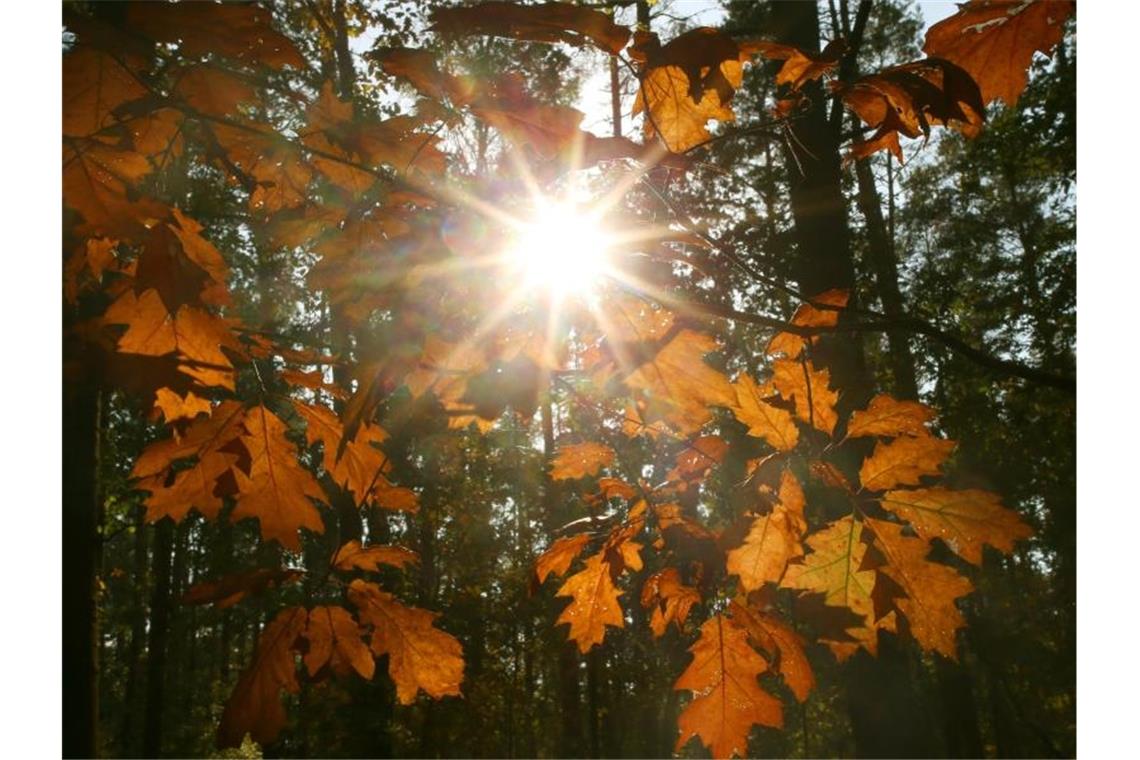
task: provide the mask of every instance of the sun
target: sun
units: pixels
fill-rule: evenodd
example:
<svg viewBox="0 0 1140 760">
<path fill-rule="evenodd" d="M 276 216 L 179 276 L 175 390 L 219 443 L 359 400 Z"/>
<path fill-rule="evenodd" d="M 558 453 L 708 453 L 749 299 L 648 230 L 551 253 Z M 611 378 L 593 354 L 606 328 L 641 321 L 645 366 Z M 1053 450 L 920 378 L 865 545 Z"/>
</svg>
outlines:
<svg viewBox="0 0 1140 760">
<path fill-rule="evenodd" d="M 575 204 L 542 202 L 536 208 L 532 217 L 518 224 L 506 257 L 521 278 L 521 286 L 528 291 L 540 290 L 556 298 L 585 294 L 607 273 L 609 248 L 614 243 L 601 227 L 597 214 L 581 210 Z"/>
</svg>

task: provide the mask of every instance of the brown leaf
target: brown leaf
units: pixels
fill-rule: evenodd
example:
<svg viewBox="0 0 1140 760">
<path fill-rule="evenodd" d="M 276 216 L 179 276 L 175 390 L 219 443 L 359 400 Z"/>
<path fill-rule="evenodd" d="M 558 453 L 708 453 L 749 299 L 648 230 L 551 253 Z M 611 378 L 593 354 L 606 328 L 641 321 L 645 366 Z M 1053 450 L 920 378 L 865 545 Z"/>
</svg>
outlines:
<svg viewBox="0 0 1140 760">
<path fill-rule="evenodd" d="M 804 650 L 803 638 L 775 616 L 755 611 L 734 600 L 730 604 L 731 617 L 746 627 L 751 637 L 768 655 L 773 668 L 780 674 L 799 702 L 804 702 L 815 684 L 815 677 Z"/>
<path fill-rule="evenodd" d="M 647 578 L 642 588 L 641 603 L 643 607 L 652 608 L 650 627 L 655 637 L 662 637 L 669 623 L 674 623 L 680 631 L 693 606 L 701 601 L 700 592 L 694 587 L 683 584 L 678 570 L 674 567 L 667 567 Z"/>
<path fill-rule="evenodd" d="M 402 547 L 386 545 L 363 547 L 360 541 L 353 539 L 341 546 L 335 554 L 331 563 L 336 569 L 347 572 L 353 569 L 375 572 L 379 572 L 381 565 L 388 565 L 401 570 L 409 564 L 417 563 L 420 559 L 415 552 Z"/>
<path fill-rule="evenodd" d="M 769 386 L 759 386 L 747 373 L 742 373 L 733 385 L 736 395 L 737 403 L 732 410 L 737 419 L 749 427 L 748 434 L 762 438 L 778 451 L 789 451 L 795 448 L 799 440 L 799 431 L 790 412 L 767 403 L 764 399 L 773 392 Z"/>
<path fill-rule="evenodd" d="M 790 322 L 795 325 L 805 327 L 833 327 L 838 324 L 840 310 L 848 305 L 849 295 L 848 290 L 834 289 L 814 296 L 810 302 L 802 303 L 797 309 Z M 819 338 L 815 337 L 807 339 L 793 333 L 781 332 L 774 336 L 766 348 L 766 353 L 770 356 L 782 354 L 788 359 L 797 359 L 810 339 L 813 344 Z M 830 306 L 835 308 L 822 308 Z"/>
<path fill-rule="evenodd" d="M 262 593 L 267 589 L 295 582 L 305 574 L 301 571 L 281 568 L 258 568 L 224 576 L 215 581 L 205 581 L 194 584 L 181 599 L 182 603 L 191 605 L 214 604 L 219 610 L 232 606 L 248 595 Z"/>
<path fill-rule="evenodd" d="M 684 328 L 650 361 L 640 366 L 627 376 L 625 382 L 631 388 L 644 391 L 650 399 L 663 407 L 665 418 L 681 433 L 687 435 L 693 433 L 712 418 L 709 406 L 732 408 L 736 405 L 736 393 L 725 375 L 709 366 L 704 360 L 704 355 L 718 350 L 719 345 L 711 335 Z"/>
<path fill-rule="evenodd" d="M 746 591 L 757 590 L 767 582 L 778 583 L 783 575 L 789 561 L 803 555 L 801 540 L 807 525 L 804 515 L 805 499 L 800 483 L 789 470 L 783 470 L 779 498 L 771 513 L 755 518 L 742 545 L 728 552 L 726 567 L 728 573 L 739 576 L 742 589 Z"/>
<path fill-rule="evenodd" d="M 588 543 L 590 538 L 588 534 L 583 533 L 575 535 L 562 537 L 553 542 L 541 556 L 536 560 L 535 571 L 539 583 L 543 583 L 550 574 L 561 576 L 567 572 L 572 563 Z"/>
<path fill-rule="evenodd" d="M 362 639 L 363 632 L 360 626 L 347 610 L 339 606 L 319 606 L 309 610 L 307 623 L 303 635 L 308 643 L 308 651 L 304 654 L 303 661 L 310 677 L 316 675 L 326 664 L 339 675 L 348 673 L 349 667 L 366 680 L 371 680 L 375 671 L 375 658 Z"/>
<path fill-rule="evenodd" d="M 323 533 L 324 526 L 319 513 L 310 499 L 324 499 L 323 493 L 313 476 L 298 461 L 295 446 L 285 438 L 286 425 L 266 407 L 258 405 L 248 411 L 243 422 L 246 433 L 240 438 L 250 457 L 249 474 L 236 470 L 239 493 L 230 519 L 234 522 L 249 517 L 258 518 L 262 539 L 275 540 L 291 551 L 300 551 L 299 529 L 306 528 L 316 533 Z"/>
<path fill-rule="evenodd" d="M 178 523 L 194 508 L 208 520 L 216 519 L 224 505 L 222 494 L 218 492 L 218 480 L 229 473 L 239 459 L 239 455 L 214 450 L 201 454 L 197 463 L 193 466 L 177 473 L 169 486 L 165 485 L 165 479 L 159 478 L 142 484 L 138 487 L 151 491 L 145 502 L 147 522 L 155 522 L 167 516 Z"/>
<path fill-rule="evenodd" d="M 895 598 L 895 604 L 906 619 L 915 638 L 926 651 L 936 651 L 951 659 L 956 659 L 956 631 L 967 623 L 954 601 L 974 590 L 972 583 L 949 566 L 931 562 L 926 559 L 929 547 L 926 540 L 903 535 L 903 526 L 894 523 L 867 518 L 867 523 L 886 559 L 886 564 L 877 569 L 897 583 L 906 593 L 906 598 Z"/>
<path fill-rule="evenodd" d="M 305 60 L 288 39 L 271 28 L 271 11 L 253 4 L 225 3 L 179 3 L 154 2 L 130 5 L 126 16 L 129 25 L 157 41 L 179 44 L 182 55 L 193 56 L 215 53 L 249 63 L 259 63 L 275 68 L 290 65 L 297 69 L 305 69 Z"/>
<path fill-rule="evenodd" d="M 180 436 L 160 440 L 148 445 L 136 462 L 131 474 L 135 478 L 150 477 L 167 471 L 174 461 L 196 456 L 200 457 L 212 451 L 217 451 L 241 433 L 240 424 L 244 417 L 244 409 L 241 403 L 227 400 L 220 403 L 207 418 L 195 419 Z"/>
<path fill-rule="evenodd" d="M 106 53 L 81 46 L 63 56 L 63 134 L 75 137 L 89 136 L 115 123 L 113 113 L 119 106 L 148 94 L 146 88 L 112 56 Z"/>
<path fill-rule="evenodd" d="M 132 198 L 127 191 L 152 170 L 150 162 L 141 154 L 92 140 L 66 139 L 63 153 L 63 196 L 65 204 L 80 213 L 85 221 L 82 232 L 129 240 L 142 238 L 152 221 L 165 216 L 166 208 L 149 198 Z"/>
<path fill-rule="evenodd" d="M 209 414 L 212 406 L 208 400 L 198 397 L 192 392 L 188 392 L 184 398 L 164 387 L 157 390 L 154 408 L 161 411 L 167 424 L 185 419 L 190 420 L 201 414 Z"/>
<path fill-rule="evenodd" d="M 586 560 L 584 569 L 569 578 L 558 591 L 556 596 L 573 598 L 557 619 L 557 624 L 569 623 L 569 638 L 577 643 L 580 652 L 584 653 L 604 640 L 605 626 L 624 627 L 624 619 L 618 598 L 621 594 L 613 583 L 609 564 L 604 561 L 604 552 L 599 552 Z"/>
<path fill-rule="evenodd" d="M 923 476 L 939 474 L 943 463 L 955 446 L 954 441 L 925 436 L 898 438 L 888 443 L 878 442 L 872 454 L 864 460 L 859 473 L 862 490 L 881 491 L 897 485 L 917 485 Z"/>
<path fill-rule="evenodd" d="M 265 745 L 274 742 L 287 720 L 280 698 L 280 692 L 298 693 L 299 689 L 296 674 L 294 644 L 304 629 L 309 613 L 302 607 L 290 607 L 281 611 L 262 631 L 251 664 L 241 675 L 224 709 L 218 731 L 217 741 L 219 748 L 239 747 L 248 732 L 255 742 Z"/>
<path fill-rule="evenodd" d="M 806 367 L 798 360 L 779 359 L 772 361 L 773 377 L 772 382 L 779 394 L 786 399 L 794 400 L 797 418 L 830 435 L 839 421 L 835 407 L 838 400 L 838 394 L 830 389 L 830 375 L 827 369 L 815 370 L 810 361 L 806 363 Z"/>
<path fill-rule="evenodd" d="M 930 489 L 894 490 L 885 493 L 880 502 L 883 508 L 894 513 L 911 524 L 919 536 L 929 541 L 939 537 L 957 554 L 973 564 L 982 565 L 982 545 L 988 544 L 1005 553 L 1012 553 L 1015 541 L 1029 538 L 1034 532 L 1015 512 L 1002 506 L 997 494 L 975 489 L 957 491 L 939 487 Z"/>
<path fill-rule="evenodd" d="M 459 696 L 464 667 L 461 644 L 452 636 L 434 627 L 433 621 L 439 615 L 422 609 L 407 607 L 374 584 L 357 579 L 349 585 L 348 598 L 358 609 L 361 621 L 372 626 L 371 649 L 378 656 L 388 655 L 389 673 L 396 685 L 398 701 L 404 705 L 412 704 L 420 689 L 436 700 L 446 696 Z"/>
<path fill-rule="evenodd" d="M 1050 53 L 1063 37 L 1065 21 L 1074 12 L 1076 4 L 1067 0 L 974 0 L 966 4 L 960 4 L 958 12 L 927 29 L 923 50 L 929 55 L 944 58 L 957 64 L 972 76 L 980 88 L 983 101 L 1002 100 L 1009 106 L 1015 105 L 1020 94 L 1026 88 L 1028 69 L 1036 52 Z"/>
<path fill-rule="evenodd" d="M 847 44 L 841 37 L 830 42 L 820 53 L 810 53 L 793 46 L 765 41 L 756 41 L 741 43 L 742 49 L 762 55 L 769 59 L 786 61 L 774 78 L 777 85 L 788 85 L 793 92 L 799 90 L 804 84 L 819 78 L 825 73 L 836 67 L 847 50 Z"/>
<path fill-rule="evenodd" d="M 781 701 L 759 688 L 756 678 L 767 670 L 767 662 L 749 645 L 747 631 L 735 621 L 719 614 L 702 625 L 700 637 L 690 649 L 694 658 L 673 687 L 678 690 L 686 689 L 694 692 L 694 698 L 681 713 L 678 719 L 680 734 L 674 750 L 678 753 L 692 737 L 697 736 L 715 758 L 748 757 L 748 736 L 752 726 L 757 724 L 777 728 L 784 726 Z"/>
<path fill-rule="evenodd" d="M 568 480 L 596 476 L 602 467 L 612 466 L 615 456 L 614 451 L 609 446 L 593 442 L 561 446 L 556 452 L 551 465 L 551 477 L 555 480 Z"/>
<path fill-rule="evenodd" d="M 381 443 L 387 439 L 387 433 L 380 427 L 365 423 L 360 426 L 353 440 L 344 444 L 341 452 L 343 431 L 340 421 L 334 413 L 326 407 L 294 402 L 294 407 L 307 422 L 306 437 L 311 446 L 320 441 L 323 445 L 323 466 L 339 486 L 347 488 L 353 495 L 357 503 L 363 505 L 373 493 L 377 484 L 387 483 L 382 474 L 391 467 L 387 457 L 375 444 Z"/>
<path fill-rule="evenodd" d="M 892 437 L 904 435 L 913 436 L 929 436 L 930 432 L 926 426 L 934 417 L 933 410 L 923 404 L 913 401 L 899 401 L 886 394 L 879 394 L 872 399 L 866 409 L 853 412 L 847 426 L 847 437 L 876 436 Z"/>
<path fill-rule="evenodd" d="M 630 33 L 628 28 L 615 24 L 611 16 L 594 9 L 562 2 L 550 2 L 526 6 L 508 2 L 485 2 L 474 6 L 437 9 L 431 13 L 432 30 L 442 34 L 457 36 L 476 34 L 486 34 L 542 42 L 561 42 L 576 46 L 592 43 L 611 54 L 617 54 L 628 42 Z"/>
</svg>

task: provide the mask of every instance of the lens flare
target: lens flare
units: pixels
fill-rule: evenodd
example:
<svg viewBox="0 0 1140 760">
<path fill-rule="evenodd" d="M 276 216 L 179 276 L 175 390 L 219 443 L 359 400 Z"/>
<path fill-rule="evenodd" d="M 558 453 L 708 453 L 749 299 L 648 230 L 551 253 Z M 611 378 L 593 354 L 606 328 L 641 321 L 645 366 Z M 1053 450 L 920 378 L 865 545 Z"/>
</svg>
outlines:
<svg viewBox="0 0 1140 760">
<path fill-rule="evenodd" d="M 532 217 L 518 226 L 507 255 L 508 259 L 521 278 L 521 285 L 527 291 L 538 289 L 557 297 L 585 294 L 606 273 L 609 248 L 612 242 L 601 227 L 596 214 L 582 213 L 572 204 L 540 204 Z"/>
</svg>

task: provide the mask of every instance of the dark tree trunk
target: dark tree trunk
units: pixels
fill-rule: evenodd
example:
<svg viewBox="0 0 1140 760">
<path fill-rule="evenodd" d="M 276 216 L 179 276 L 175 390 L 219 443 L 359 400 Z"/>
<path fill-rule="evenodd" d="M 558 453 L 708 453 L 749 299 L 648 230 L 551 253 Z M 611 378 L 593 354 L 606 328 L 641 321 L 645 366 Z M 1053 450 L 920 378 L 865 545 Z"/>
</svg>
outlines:
<svg viewBox="0 0 1140 760">
<path fill-rule="evenodd" d="M 165 701 L 165 677 L 171 601 L 170 587 L 171 577 L 171 564 L 175 526 L 169 518 L 165 518 L 156 525 L 154 549 L 152 561 L 152 574 L 154 585 L 150 607 L 150 624 L 148 644 L 146 704 L 145 708 L 142 756 L 151 757 L 161 756 L 164 705 Z"/>
</svg>

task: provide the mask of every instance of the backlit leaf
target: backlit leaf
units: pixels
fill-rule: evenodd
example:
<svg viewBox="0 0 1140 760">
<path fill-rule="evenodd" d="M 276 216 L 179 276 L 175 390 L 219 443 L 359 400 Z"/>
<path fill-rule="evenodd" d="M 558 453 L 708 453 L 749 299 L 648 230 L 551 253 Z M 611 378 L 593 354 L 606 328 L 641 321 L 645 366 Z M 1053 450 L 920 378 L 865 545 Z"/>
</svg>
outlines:
<svg viewBox="0 0 1140 760">
<path fill-rule="evenodd" d="M 985 491 L 973 489 L 958 491 L 937 487 L 928 489 L 892 490 L 884 494 L 880 502 L 883 507 L 909 522 L 920 536 L 928 540 L 940 538 L 954 551 L 969 562 L 981 566 L 983 544 L 988 544 L 1005 553 L 1012 553 L 1015 541 L 1029 538 L 1033 531 L 1015 512 L 1002 506 L 998 495 Z"/>
<path fill-rule="evenodd" d="M 940 474 L 942 465 L 955 446 L 954 441 L 924 436 L 920 437 L 901 437 L 887 443 L 877 442 L 873 453 L 863 461 L 859 476 L 863 490 L 881 491 L 899 485 L 917 485 L 922 477 Z"/>
<path fill-rule="evenodd" d="M 558 597 L 572 597 L 571 601 L 558 618 L 557 624 L 569 623 L 569 638 L 577 643 L 579 649 L 583 654 L 604 640 L 605 626 L 624 627 L 624 619 L 618 598 L 621 594 L 613 583 L 609 564 L 603 560 L 604 553 L 600 552 L 586 559 L 584 569 L 569 578 L 557 592 Z"/>
</svg>

